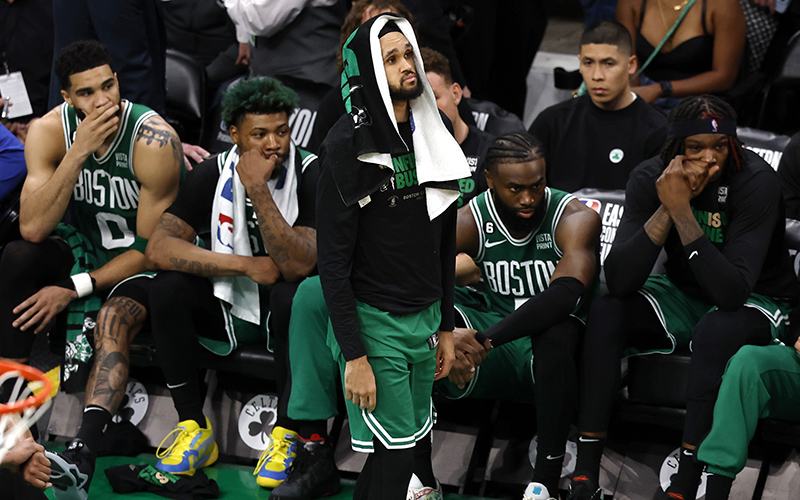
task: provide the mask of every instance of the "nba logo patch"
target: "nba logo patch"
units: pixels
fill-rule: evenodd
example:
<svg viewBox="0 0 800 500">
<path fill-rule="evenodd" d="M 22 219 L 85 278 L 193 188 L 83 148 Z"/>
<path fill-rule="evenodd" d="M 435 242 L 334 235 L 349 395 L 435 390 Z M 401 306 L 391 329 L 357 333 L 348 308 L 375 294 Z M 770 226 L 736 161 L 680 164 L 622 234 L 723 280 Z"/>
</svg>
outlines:
<svg viewBox="0 0 800 500">
<path fill-rule="evenodd" d="M 711 119 L 711 124 L 712 132 L 716 133 L 717 131 L 718 133 L 718 124 L 716 120 L 715 119 Z"/>
<path fill-rule="evenodd" d="M 602 205 L 600 201 L 595 199 L 581 198 L 578 200 L 580 201 L 593 210 L 599 214 L 601 209 Z"/>
</svg>

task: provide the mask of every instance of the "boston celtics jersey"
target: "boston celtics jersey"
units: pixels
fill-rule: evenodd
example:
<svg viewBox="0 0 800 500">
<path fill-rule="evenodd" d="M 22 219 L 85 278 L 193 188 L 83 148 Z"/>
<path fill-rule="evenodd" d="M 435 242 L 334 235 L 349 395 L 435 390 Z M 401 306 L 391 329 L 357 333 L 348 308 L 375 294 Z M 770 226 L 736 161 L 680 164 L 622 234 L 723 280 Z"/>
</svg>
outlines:
<svg viewBox="0 0 800 500">
<path fill-rule="evenodd" d="M 133 170 L 133 152 L 136 136 L 142 123 L 157 113 L 146 107 L 123 100 L 119 128 L 110 147 L 102 156 L 90 155 L 84 164 L 73 191 L 73 199 L 76 212 L 78 230 L 97 246 L 107 250 L 100 259 L 106 261 L 130 249 L 136 241 L 136 219 L 141 185 Z M 62 126 L 67 150 L 72 146 L 80 120 L 73 108 L 64 103 L 61 108 Z"/>
<path fill-rule="evenodd" d="M 507 316 L 531 297 L 546 290 L 557 265 L 563 254 L 556 244 L 555 235 L 556 229 L 567 204 L 575 198 L 569 193 L 545 187 L 545 193 L 542 204 L 546 212 L 540 226 L 521 239 L 515 239 L 500 218 L 490 190 L 480 194 L 469 202 L 478 229 L 479 239 L 479 250 L 474 260 L 482 272 L 483 280 L 489 291 L 486 295 L 493 310 Z"/>
</svg>

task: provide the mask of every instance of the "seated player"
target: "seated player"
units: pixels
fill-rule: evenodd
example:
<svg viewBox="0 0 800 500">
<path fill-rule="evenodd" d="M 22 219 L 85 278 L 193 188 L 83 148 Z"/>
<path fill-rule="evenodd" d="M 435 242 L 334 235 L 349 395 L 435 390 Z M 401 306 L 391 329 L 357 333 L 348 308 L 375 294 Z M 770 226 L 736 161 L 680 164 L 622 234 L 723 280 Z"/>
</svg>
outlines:
<svg viewBox="0 0 800 500">
<path fill-rule="evenodd" d="M 20 230 L 24 240 L 8 244 L 0 260 L 0 357 L 24 362 L 28 359 L 36 334 L 49 330 L 57 314 L 67 311 L 67 346 L 62 388 L 86 391 L 86 407 L 78 436 L 63 455 L 50 454 L 55 492 L 59 498 L 71 498 L 77 489 L 88 489 L 93 454 L 124 393 L 128 371 L 127 336 L 135 333 L 119 322 L 113 300 L 97 314 L 94 343 L 94 364 L 86 382 L 92 351 L 90 331 L 84 331 L 85 313 L 96 313 L 110 288 L 122 280 L 146 270 L 144 250 L 157 219 L 176 197 L 183 164 L 180 141 L 172 128 L 152 109 L 121 99 L 119 85 L 106 48 L 95 41 L 76 42 L 60 52 L 55 65 L 65 102 L 31 125 L 25 150 L 28 173 L 21 193 Z M 77 227 L 58 224 L 72 204 Z M 87 330 L 95 323 L 87 320 Z"/>
<path fill-rule="evenodd" d="M 292 145 L 288 117 L 297 105 L 296 93 L 271 78 L 244 80 L 228 91 L 222 100 L 223 116 L 235 145 L 232 149 L 202 163 L 190 173 L 175 203 L 162 215 L 147 249 L 148 264 L 160 271 L 154 279 L 126 283 L 125 293 L 146 299 L 159 359 L 179 417 L 176 439 L 159 457 L 158 469 L 177 474 L 193 474 L 196 469 L 213 464 L 218 454 L 212 428 L 202 409 L 204 399 L 197 358 L 202 347 L 224 356 L 245 342 L 265 341 L 267 327 L 275 327 L 275 316 L 284 316 L 287 331 L 289 307 L 298 282 L 312 272 L 316 265 L 315 194 L 318 169 L 315 156 Z M 263 455 L 255 474 L 259 485 L 273 487 L 281 483 L 294 456 L 295 433 L 287 429 L 285 419 L 279 419 L 272 436 L 272 442 Z M 191 243 L 211 223 L 211 249 L 205 249 Z M 276 348 L 275 360 L 283 359 L 285 351 Z"/>
<path fill-rule="evenodd" d="M 533 479 L 526 489 L 524 500 L 556 499 L 568 431 L 575 409 L 578 380 L 575 356 L 583 334 L 585 316 L 590 299 L 595 294 L 599 268 L 597 253 L 601 225 L 599 216 L 570 194 L 546 187 L 546 167 L 541 144 L 530 135 L 517 133 L 499 137 L 493 143 L 486 156 L 486 179 L 490 189 L 476 197 L 458 213 L 458 251 L 470 255 L 482 270 L 486 293 L 464 288 L 456 289 L 456 312 L 465 328 L 454 331 L 456 361 L 447 381 L 439 381 L 437 387 L 446 397 L 517 398 L 536 402 L 539 441 Z"/>
<path fill-rule="evenodd" d="M 754 437 L 759 418 L 774 418 L 800 423 L 800 338 L 794 345 L 744 346 L 731 358 L 725 371 L 714 408 L 713 424 L 710 431 L 698 447 L 697 458 L 702 463 L 707 464 L 706 500 L 727 500 L 734 478 L 744 467 L 747 459 L 748 443 Z"/>
<path fill-rule="evenodd" d="M 796 281 L 786 248 L 779 176 L 757 154 L 744 150 L 736 135 L 736 113 L 728 104 L 713 95 L 686 98 L 670 113 L 667 142 L 661 155 L 639 165 L 631 175 L 626 192 L 625 211 L 612 249 L 604 264 L 610 294 L 592 303 L 583 350 L 583 372 L 579 421 L 578 461 L 571 485 L 571 500 L 595 499 L 603 495 L 598 483 L 600 460 L 619 379 L 621 354 L 668 352 L 691 345 L 686 417 L 678 472 L 673 476 L 664 498 L 679 500 L 694 500 L 703 467 L 692 459 L 696 446 L 711 427 L 711 416 L 721 376 L 730 357 L 744 345 L 768 345 L 783 332 L 796 295 Z M 667 255 L 665 275 L 649 275 L 663 247 Z"/>
<path fill-rule="evenodd" d="M 573 410 L 568 401 L 559 400 L 560 394 L 576 394 L 577 384 L 574 356 L 584 325 L 573 315 L 578 300 L 586 289 L 591 294 L 597 270 L 596 251 L 600 223 L 598 215 L 568 194 L 544 187 L 545 168 L 540 145 L 528 134 L 513 134 L 496 139 L 487 154 L 487 178 L 491 188 L 458 212 L 458 250 L 480 257 L 490 291 L 484 296 L 458 288 L 456 295 L 456 312 L 470 328 L 489 328 L 482 333 L 495 344 L 505 343 L 493 354 L 486 355 L 490 340 L 483 344 L 475 339 L 476 330 L 457 329 L 455 333 L 456 369 L 449 382 L 439 381 L 438 388 L 449 397 L 481 396 L 534 398 L 531 344 L 536 344 L 540 355 L 536 373 L 540 394 L 535 395 L 558 409 L 540 417 L 541 436 L 553 437 L 541 441 L 536 479 L 529 487 L 529 498 L 550 498 L 549 490 L 555 496 L 568 427 Z M 295 474 L 318 478 L 332 478 L 335 474 L 332 449 L 326 452 L 325 420 L 337 414 L 336 369 L 325 341 L 328 317 L 318 279 L 311 277 L 300 285 L 293 306 L 289 347 L 292 376 L 288 413 L 300 422 L 299 435 L 308 439 L 314 436 L 319 445 L 276 493 L 290 485 Z M 431 455 L 430 438 L 416 442 L 414 473 L 424 486 L 414 488 L 414 498 L 441 498 L 430 465 Z M 504 271 L 518 263 L 521 288 L 504 281 Z M 534 329 L 530 328 L 532 314 L 540 318 Z M 324 491 L 326 482 L 320 479 L 316 494 Z M 504 379 L 505 393 L 493 381 Z M 473 370 L 482 376 L 472 382 Z"/>
<path fill-rule="evenodd" d="M 463 96 L 463 91 L 460 85 L 453 80 L 448 59 L 440 53 L 425 46 L 420 49 L 427 77 L 436 98 L 438 108 L 445 114 L 452 124 L 454 136 L 466 157 L 472 177 L 459 180 L 459 187 L 462 194 L 458 201 L 459 208 L 470 201 L 469 200 L 486 189 L 486 183 L 483 171 L 483 163 L 486 153 L 492 142 L 492 136 L 473 125 L 467 124 L 460 116 L 458 106 Z"/>
</svg>

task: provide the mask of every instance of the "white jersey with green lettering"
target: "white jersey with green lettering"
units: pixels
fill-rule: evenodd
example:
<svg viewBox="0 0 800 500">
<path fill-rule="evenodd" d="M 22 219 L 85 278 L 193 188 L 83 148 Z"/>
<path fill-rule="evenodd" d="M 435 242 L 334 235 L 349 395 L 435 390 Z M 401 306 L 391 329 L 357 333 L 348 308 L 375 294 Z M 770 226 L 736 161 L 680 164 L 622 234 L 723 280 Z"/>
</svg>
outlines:
<svg viewBox="0 0 800 500">
<path fill-rule="evenodd" d="M 137 242 L 136 231 L 136 220 L 141 184 L 133 171 L 133 151 L 137 133 L 145 120 L 158 114 L 147 107 L 122 100 L 120 125 L 112 144 L 102 156 L 90 155 L 84 163 L 73 191 L 73 197 L 78 229 L 98 248 L 103 248 L 107 252 L 100 252 L 98 265 L 103 265 L 112 258 L 130 249 Z M 61 108 L 62 126 L 67 150 L 72 146 L 80 120 L 74 108 L 64 103 Z"/>
<path fill-rule="evenodd" d="M 496 209 L 490 189 L 472 199 L 469 204 L 478 229 L 479 239 L 479 250 L 474 260 L 481 270 L 484 282 L 488 290 L 487 297 L 493 310 L 507 316 L 531 297 L 543 291 L 548 287 L 553 273 L 564 252 L 557 246 L 555 236 L 556 229 L 567 204 L 576 198 L 568 193 L 546 187 L 542 205 L 546 212 L 539 226 L 522 239 L 515 239 L 502 221 Z"/>
</svg>

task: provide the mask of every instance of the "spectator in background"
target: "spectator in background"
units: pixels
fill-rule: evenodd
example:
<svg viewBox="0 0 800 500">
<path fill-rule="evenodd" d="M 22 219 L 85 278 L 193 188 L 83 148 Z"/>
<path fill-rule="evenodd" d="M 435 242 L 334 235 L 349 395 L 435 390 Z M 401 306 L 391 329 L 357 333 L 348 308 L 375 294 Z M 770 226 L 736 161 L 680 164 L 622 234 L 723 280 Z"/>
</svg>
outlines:
<svg viewBox="0 0 800 500">
<path fill-rule="evenodd" d="M 205 68 L 207 97 L 212 97 L 223 83 L 246 73 L 249 68 L 249 58 L 239 56 L 240 46 L 236 38 L 236 28 L 223 5 L 217 0 L 162 0 L 168 48 L 176 50 L 191 56 Z M 247 48 L 247 43 L 242 44 Z"/>
<path fill-rule="evenodd" d="M 655 103 L 666 112 L 673 108 L 680 99 L 665 100 L 703 94 L 718 94 L 728 90 L 735 84 L 744 47 L 746 25 L 743 12 L 738 0 L 698 0 L 691 6 L 684 0 L 650 1 L 649 10 L 647 0 L 618 0 L 616 19 L 627 28 L 634 42 L 635 53 L 642 66 L 669 31 L 684 9 L 690 9 L 680 25 L 645 70 L 632 90 L 649 103 Z"/>
<path fill-rule="evenodd" d="M 617 2 L 613 0 L 580 0 L 584 11 L 584 24 L 586 28 L 591 26 L 598 21 L 609 20 L 614 20 L 616 11 Z"/>
<path fill-rule="evenodd" d="M 313 132 L 315 114 L 322 99 L 329 90 L 339 86 L 339 76 L 336 70 L 335 52 L 348 6 L 344 0 L 294 0 L 276 4 L 263 0 L 224 0 L 229 15 L 236 25 L 237 40 L 241 43 L 249 43 L 249 58 L 251 76 L 272 76 L 296 91 L 300 97 L 300 108 L 290 120 L 293 130 L 293 139 L 298 146 L 306 147 Z M 302 128 L 299 121 L 302 116 Z"/>
<path fill-rule="evenodd" d="M 547 17 L 542 0 L 505 0 L 492 2 L 481 0 L 464 0 L 474 11 L 473 20 L 464 33 L 456 42 L 456 51 L 472 98 L 491 101 L 518 116 L 523 116 L 527 87 L 527 75 L 545 32 Z"/>
<path fill-rule="evenodd" d="M 541 112 L 528 131 L 543 142 L 547 164 L 548 186 L 570 192 L 586 187 L 602 189 L 624 189 L 631 171 L 642 161 L 658 154 L 666 137 L 666 118 L 631 91 L 630 78 L 637 68 L 637 57 L 633 55 L 630 36 L 622 25 L 614 21 L 602 21 L 585 30 L 580 41 L 580 72 L 587 89 L 586 94 L 555 105 Z"/>
<path fill-rule="evenodd" d="M 74 41 L 93 39 L 100 41 L 108 48 L 119 77 L 121 97 L 146 106 L 165 116 L 165 67 L 166 35 L 161 14 L 160 0 L 53 0 L 53 17 L 59 21 L 55 23 L 55 54 Z M 62 101 L 58 79 L 51 75 L 49 107 L 54 107 Z"/>
<path fill-rule="evenodd" d="M 4 125 L 24 144 L 30 122 L 36 118 L 43 116 L 49 109 L 48 98 L 53 50 L 53 4 L 51 0 L 0 0 L 0 74 L 21 72 L 32 108 L 31 114 L 3 121 Z"/>
<path fill-rule="evenodd" d="M 466 124 L 459 114 L 458 106 L 462 99 L 463 93 L 461 86 L 453 80 L 448 59 L 438 52 L 426 47 L 421 47 L 421 53 L 427 77 L 436 98 L 438 108 L 449 118 L 452 124 L 455 138 L 465 155 L 471 172 L 471 178 L 460 179 L 459 184 L 461 195 L 458 202 L 459 207 L 464 205 L 477 194 L 486 190 L 487 186 L 483 166 L 483 160 L 493 140 L 489 134 L 472 125 Z"/>
</svg>

